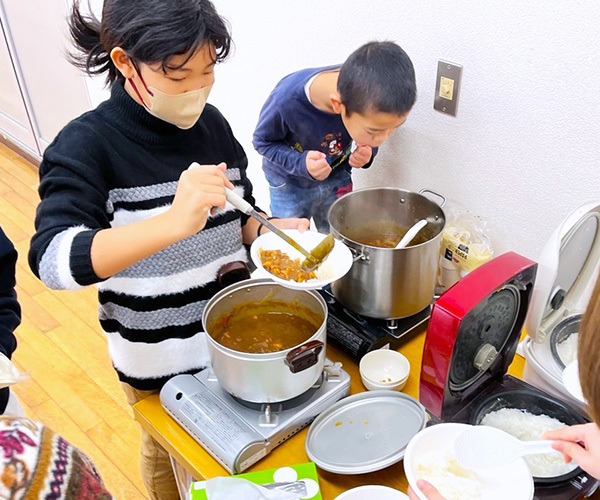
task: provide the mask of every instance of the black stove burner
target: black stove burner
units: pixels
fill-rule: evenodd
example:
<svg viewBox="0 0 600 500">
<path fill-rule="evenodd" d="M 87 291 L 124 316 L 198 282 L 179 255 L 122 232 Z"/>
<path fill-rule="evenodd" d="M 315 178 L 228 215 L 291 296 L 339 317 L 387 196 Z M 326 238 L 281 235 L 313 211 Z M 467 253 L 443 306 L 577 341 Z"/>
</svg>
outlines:
<svg viewBox="0 0 600 500">
<path fill-rule="evenodd" d="M 329 286 L 318 291 L 326 301 L 328 307 L 327 338 L 334 343 L 352 355 L 357 361 L 368 352 L 389 345 L 391 349 L 396 349 L 416 333 L 424 331 L 431 314 L 431 306 L 412 316 L 406 318 L 391 320 L 386 320 L 366 317 L 349 310 L 339 303 L 333 295 Z"/>
<path fill-rule="evenodd" d="M 322 374 L 312 387 L 303 393 L 291 399 L 279 402 L 267 403 L 258 403 L 246 401 L 229 394 L 228 394 L 236 403 L 261 413 L 264 413 L 268 406 L 271 413 L 277 413 L 301 406 L 312 399 L 317 391 L 323 384 L 325 376 Z"/>
</svg>

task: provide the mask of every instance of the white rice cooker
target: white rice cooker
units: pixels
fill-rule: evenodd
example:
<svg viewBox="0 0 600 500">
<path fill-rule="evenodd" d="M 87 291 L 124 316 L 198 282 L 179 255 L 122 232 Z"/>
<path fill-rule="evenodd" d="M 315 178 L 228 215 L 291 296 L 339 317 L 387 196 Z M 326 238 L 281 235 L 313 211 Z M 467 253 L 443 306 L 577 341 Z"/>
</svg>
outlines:
<svg viewBox="0 0 600 500">
<path fill-rule="evenodd" d="M 579 331 L 579 325 L 588 303 L 599 272 L 600 254 L 600 201 L 587 202 L 572 212 L 554 232 L 545 246 L 539 259 L 537 276 L 531 302 L 525 324 L 528 335 L 520 347 L 526 361 L 523 374 L 523 380 L 584 410 L 584 404 L 570 393 L 563 383 L 563 371 L 568 361 L 561 358 L 559 345 L 571 336 Z"/>
</svg>

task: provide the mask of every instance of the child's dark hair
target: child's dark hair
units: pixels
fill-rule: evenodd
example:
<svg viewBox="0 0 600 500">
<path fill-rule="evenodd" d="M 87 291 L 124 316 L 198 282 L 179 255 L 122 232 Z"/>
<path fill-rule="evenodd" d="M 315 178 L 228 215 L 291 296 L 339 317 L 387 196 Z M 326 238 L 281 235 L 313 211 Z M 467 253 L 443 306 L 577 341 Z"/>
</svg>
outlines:
<svg viewBox="0 0 600 500">
<path fill-rule="evenodd" d="M 84 16 L 80 9 L 81 0 L 75 0 L 69 22 L 70 33 L 78 50 L 77 54 L 71 54 L 71 61 L 91 75 L 108 72 L 107 82 L 113 82 L 121 75 L 110 59 L 110 51 L 116 47 L 121 47 L 133 61 L 149 64 L 161 64 L 163 70 L 177 69 L 183 65 L 175 67 L 168 65 L 172 56 L 187 54 L 191 57 L 196 50 L 208 42 L 214 45 L 216 52 L 215 62 L 220 62 L 228 56 L 232 43 L 227 22 L 220 17 L 212 3 L 208 0 L 105 0 L 103 5 L 102 20 L 98 21 L 92 14 Z"/>
<path fill-rule="evenodd" d="M 416 85 L 414 68 L 410 59 L 403 49 L 393 42 L 371 42 L 362 46 L 350 55 L 340 69 L 337 85 L 341 100 L 345 107 L 348 116 L 355 112 L 362 114 L 370 109 L 381 112 L 389 113 L 401 116 L 410 111 L 416 99 Z"/>
</svg>

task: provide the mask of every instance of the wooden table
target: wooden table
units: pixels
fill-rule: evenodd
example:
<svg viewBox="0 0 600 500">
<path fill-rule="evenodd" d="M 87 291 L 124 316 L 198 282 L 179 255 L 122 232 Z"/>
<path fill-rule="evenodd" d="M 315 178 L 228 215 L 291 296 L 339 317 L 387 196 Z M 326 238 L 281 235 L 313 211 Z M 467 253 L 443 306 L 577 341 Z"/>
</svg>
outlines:
<svg viewBox="0 0 600 500">
<path fill-rule="evenodd" d="M 139 402 L 133 407 L 135 418 L 171 455 L 175 461 L 197 480 L 229 475 L 227 471 L 163 410 L 160 404 L 159 397 L 155 395 Z M 408 484 L 404 474 L 402 461 L 377 472 L 351 476 L 334 474 L 318 469 L 322 495 L 324 500 L 332 500 L 343 491 L 358 486 L 370 484 L 380 484 L 389 486 L 405 492 Z M 245 472 L 270 469 L 309 461 L 304 448 L 307 427 L 275 449 L 267 456 Z M 422 351 L 426 333 L 422 331 L 402 345 L 398 350 L 407 357 L 411 365 L 411 372 L 403 392 L 418 399 L 418 388 Z M 351 394 L 364 391 L 358 370 L 358 363 L 333 345 L 327 345 L 327 357 L 333 361 L 339 361 L 351 377 Z M 524 359 L 517 355 L 508 372 L 517 377 L 521 376 L 524 364 Z"/>
</svg>

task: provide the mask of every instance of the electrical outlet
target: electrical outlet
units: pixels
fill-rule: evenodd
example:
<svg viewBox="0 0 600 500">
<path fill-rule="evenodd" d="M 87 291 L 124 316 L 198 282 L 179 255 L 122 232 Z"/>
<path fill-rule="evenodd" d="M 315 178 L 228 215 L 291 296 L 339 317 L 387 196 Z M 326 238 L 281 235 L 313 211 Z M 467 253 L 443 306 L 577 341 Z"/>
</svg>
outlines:
<svg viewBox="0 0 600 500">
<path fill-rule="evenodd" d="M 440 59 L 438 62 L 434 103 L 434 109 L 453 116 L 456 116 L 462 72 L 462 66 L 446 61 Z"/>
</svg>

